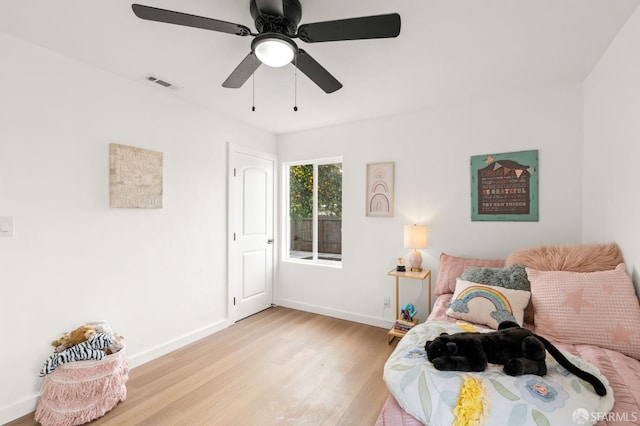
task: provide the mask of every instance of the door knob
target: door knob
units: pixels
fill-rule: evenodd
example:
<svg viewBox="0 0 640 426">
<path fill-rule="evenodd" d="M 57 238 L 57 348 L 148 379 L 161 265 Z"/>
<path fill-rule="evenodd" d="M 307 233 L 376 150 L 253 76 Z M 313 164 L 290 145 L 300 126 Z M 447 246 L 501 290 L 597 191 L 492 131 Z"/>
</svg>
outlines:
<svg viewBox="0 0 640 426">
<path fill-rule="evenodd" d="M 267 242 L 267 244 L 273 244 L 274 240 L 272 239 L 268 239 Z"/>
</svg>

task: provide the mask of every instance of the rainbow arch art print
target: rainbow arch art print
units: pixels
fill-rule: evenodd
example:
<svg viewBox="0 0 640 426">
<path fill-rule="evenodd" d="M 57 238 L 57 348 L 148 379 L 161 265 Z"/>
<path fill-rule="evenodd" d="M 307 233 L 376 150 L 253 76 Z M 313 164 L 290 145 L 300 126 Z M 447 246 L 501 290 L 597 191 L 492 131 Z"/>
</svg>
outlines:
<svg viewBox="0 0 640 426">
<path fill-rule="evenodd" d="M 394 171 L 394 162 L 383 162 L 379 163 L 373 163 L 367 164 L 367 197 L 366 216 L 393 217 Z"/>
</svg>

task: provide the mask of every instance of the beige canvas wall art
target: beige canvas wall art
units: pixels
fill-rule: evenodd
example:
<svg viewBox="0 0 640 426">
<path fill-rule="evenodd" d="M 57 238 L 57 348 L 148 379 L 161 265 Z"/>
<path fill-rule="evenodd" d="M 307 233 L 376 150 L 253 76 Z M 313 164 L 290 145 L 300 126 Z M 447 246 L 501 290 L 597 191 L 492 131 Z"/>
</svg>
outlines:
<svg viewBox="0 0 640 426">
<path fill-rule="evenodd" d="M 110 154 L 109 199 L 110 208 L 142 208 L 151 209 L 162 208 L 163 204 L 163 153 L 145 149 L 112 143 L 109 148 Z"/>
</svg>

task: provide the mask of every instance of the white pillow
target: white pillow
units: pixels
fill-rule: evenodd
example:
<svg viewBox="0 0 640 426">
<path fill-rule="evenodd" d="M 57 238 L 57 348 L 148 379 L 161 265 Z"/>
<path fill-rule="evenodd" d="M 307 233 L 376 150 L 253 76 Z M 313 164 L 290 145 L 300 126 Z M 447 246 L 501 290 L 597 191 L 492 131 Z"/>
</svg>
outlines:
<svg viewBox="0 0 640 426">
<path fill-rule="evenodd" d="M 447 316 L 478 324 L 484 324 L 496 330 L 500 322 L 508 320 L 516 322 L 522 326 L 524 315 L 524 311 L 529 301 L 531 293 L 528 291 L 508 289 L 506 288 L 475 283 L 458 278 L 456 282 L 456 288 L 450 304 L 446 312 Z"/>
</svg>

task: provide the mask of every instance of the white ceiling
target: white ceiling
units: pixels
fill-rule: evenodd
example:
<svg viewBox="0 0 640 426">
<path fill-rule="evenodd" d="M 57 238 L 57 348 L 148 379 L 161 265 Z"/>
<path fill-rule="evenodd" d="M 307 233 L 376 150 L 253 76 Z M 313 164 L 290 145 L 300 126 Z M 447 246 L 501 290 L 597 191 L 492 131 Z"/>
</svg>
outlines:
<svg viewBox="0 0 640 426">
<path fill-rule="evenodd" d="M 220 85 L 249 51 L 252 38 L 141 20 L 132 13 L 130 0 L 0 0 L 0 30 L 62 54 L 156 89 L 279 134 L 379 116 L 396 114 L 447 102 L 462 96 L 477 96 L 513 89 L 583 81 L 640 1 L 634 0 L 302 0 L 302 23 L 398 12 L 402 20 L 401 34 L 397 38 L 307 44 L 296 41 L 345 86 L 334 94 L 326 94 L 300 72 L 297 77 L 297 112 L 294 112 L 294 66 L 274 69 L 262 65 L 255 74 L 255 112 L 251 111 L 253 91 L 251 78 L 241 89 L 225 89 Z M 142 4 L 238 23 L 255 30 L 249 11 L 249 0 L 135 0 Z M 144 80 L 150 74 L 176 84 L 180 90 L 166 89 Z"/>
</svg>

